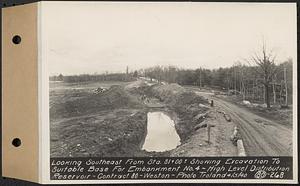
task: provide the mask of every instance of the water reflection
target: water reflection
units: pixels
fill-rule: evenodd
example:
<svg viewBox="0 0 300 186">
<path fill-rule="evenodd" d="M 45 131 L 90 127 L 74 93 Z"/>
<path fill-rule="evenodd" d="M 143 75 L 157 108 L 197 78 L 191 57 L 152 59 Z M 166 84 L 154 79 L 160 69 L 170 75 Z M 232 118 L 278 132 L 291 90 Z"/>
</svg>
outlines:
<svg viewBox="0 0 300 186">
<path fill-rule="evenodd" d="M 175 148 L 179 145 L 180 145 L 180 138 L 176 131 L 174 122 L 170 117 L 165 114 L 161 112 L 149 112 L 147 116 L 148 118 L 147 129 L 147 133 L 144 144 L 142 148 L 143 150 L 161 152 L 174 149 Z"/>
</svg>

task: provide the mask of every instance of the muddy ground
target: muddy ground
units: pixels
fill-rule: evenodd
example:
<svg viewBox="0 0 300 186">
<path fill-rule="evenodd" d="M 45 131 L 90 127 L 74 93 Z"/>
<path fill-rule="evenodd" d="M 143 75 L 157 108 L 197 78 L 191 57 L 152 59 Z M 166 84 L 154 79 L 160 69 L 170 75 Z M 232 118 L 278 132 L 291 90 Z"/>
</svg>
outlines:
<svg viewBox="0 0 300 186">
<path fill-rule="evenodd" d="M 125 83 L 115 82 L 96 83 L 70 84 L 61 83 L 58 85 L 50 85 L 50 127 L 51 149 L 51 157 L 86 157 L 90 156 L 97 157 L 147 156 L 236 156 L 236 148 L 229 139 L 234 127 L 232 123 L 226 121 L 223 116 L 218 113 L 216 108 L 210 108 L 209 104 L 209 100 L 176 84 L 150 84 L 139 79 L 138 81 Z M 181 145 L 173 150 L 159 153 L 155 152 L 148 152 L 141 150 L 147 131 L 147 112 L 151 111 L 161 111 L 167 113 L 175 122 L 175 127 L 181 139 Z M 210 142 L 207 141 L 207 124 L 211 125 L 211 138 Z M 95 90 L 98 86 L 108 88 L 104 93 L 95 93 Z"/>
<path fill-rule="evenodd" d="M 247 157 L 248 156 L 292 156 L 293 152 L 293 142 L 292 119 L 292 107 L 285 109 L 281 109 L 277 106 L 272 105 L 271 109 L 264 108 L 264 107 L 258 104 L 242 104 L 242 100 L 235 96 L 219 95 L 215 95 L 213 91 L 205 90 L 203 91 L 198 88 L 193 88 L 193 91 L 200 95 L 201 95 L 210 99 L 214 99 L 216 106 L 221 108 L 224 112 L 228 113 L 231 117 L 232 121 L 238 128 L 240 136 L 243 141 Z"/>
<path fill-rule="evenodd" d="M 287 127 L 292 128 L 293 124 L 293 110 L 292 105 L 290 105 L 286 108 L 281 108 L 281 106 L 279 103 L 275 104 L 270 105 L 272 107 L 267 109 L 263 103 L 261 102 L 257 103 L 244 104 L 241 96 L 230 95 L 232 96 L 217 95 L 216 97 L 226 101 L 229 102 L 233 103 L 238 106 L 247 110 L 255 114 L 268 119 L 274 122 L 279 123 Z"/>
<path fill-rule="evenodd" d="M 113 82 L 110 87 L 106 92 L 99 94 L 95 93 L 92 89 L 83 89 L 73 88 L 64 90 L 60 89 L 52 89 L 50 93 L 50 123 L 51 153 L 51 157 L 75 157 L 98 156 L 122 156 L 126 155 L 131 156 L 135 156 L 134 152 L 139 151 L 139 144 L 146 132 L 146 107 L 142 104 L 134 97 L 128 94 L 124 89 L 124 85 L 117 85 Z"/>
<path fill-rule="evenodd" d="M 255 113 L 256 112 L 251 112 L 247 109 L 234 104 L 224 100 L 216 98 L 217 103 L 222 106 L 226 112 L 230 112 L 234 122 L 238 125 L 241 135 L 242 135 L 247 155 L 252 156 L 292 156 L 293 150 L 293 135 L 291 127 L 287 127 L 287 126 L 272 120 L 268 119 L 268 117 L 264 117 Z"/>
</svg>

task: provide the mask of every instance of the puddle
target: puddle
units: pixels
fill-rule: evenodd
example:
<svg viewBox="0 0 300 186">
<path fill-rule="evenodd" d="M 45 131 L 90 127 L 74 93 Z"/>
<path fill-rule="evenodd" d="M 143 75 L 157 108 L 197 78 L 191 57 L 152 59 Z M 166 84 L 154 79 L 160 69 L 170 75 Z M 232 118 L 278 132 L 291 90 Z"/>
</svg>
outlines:
<svg viewBox="0 0 300 186">
<path fill-rule="evenodd" d="M 147 134 L 142 149 L 148 151 L 162 152 L 164 151 L 171 150 L 175 148 L 179 145 L 180 145 L 180 138 L 175 128 L 175 124 L 173 120 L 168 116 L 165 114 L 161 112 L 149 112 L 147 116 Z"/>
</svg>

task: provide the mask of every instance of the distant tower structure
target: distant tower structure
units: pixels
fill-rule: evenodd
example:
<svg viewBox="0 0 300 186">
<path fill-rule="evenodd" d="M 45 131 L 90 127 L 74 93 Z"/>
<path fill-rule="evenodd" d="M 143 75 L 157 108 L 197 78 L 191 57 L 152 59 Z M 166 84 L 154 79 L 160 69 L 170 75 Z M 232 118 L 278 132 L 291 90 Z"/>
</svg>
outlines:
<svg viewBox="0 0 300 186">
<path fill-rule="evenodd" d="M 108 71 L 106 71 L 105 74 L 104 78 L 105 77 L 104 79 L 106 80 L 104 81 L 108 80 L 107 75 L 108 75 Z"/>
<path fill-rule="evenodd" d="M 125 80 L 128 81 L 128 77 L 129 67 L 127 65 L 126 70 L 126 75 Z"/>
<path fill-rule="evenodd" d="M 202 68 L 200 66 L 199 73 L 199 86 L 200 90 L 202 87 L 202 83 L 201 74 Z"/>
<path fill-rule="evenodd" d="M 63 81 L 63 75 L 61 74 L 59 74 L 58 79 L 58 81 Z"/>
</svg>

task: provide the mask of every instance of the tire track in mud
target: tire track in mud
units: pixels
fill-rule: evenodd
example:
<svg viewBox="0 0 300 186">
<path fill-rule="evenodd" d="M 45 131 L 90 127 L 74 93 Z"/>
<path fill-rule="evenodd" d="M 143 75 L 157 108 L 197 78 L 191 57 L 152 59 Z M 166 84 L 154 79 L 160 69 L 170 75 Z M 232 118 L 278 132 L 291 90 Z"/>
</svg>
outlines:
<svg viewBox="0 0 300 186">
<path fill-rule="evenodd" d="M 239 116 L 231 112 L 230 114 L 233 121 L 239 126 L 239 130 L 241 135 L 243 138 L 244 143 L 245 147 L 248 147 L 244 150 L 246 150 L 247 155 L 256 154 L 265 154 L 267 153 L 265 149 L 263 147 L 257 140 L 257 139 L 252 137 L 253 134 L 250 134 L 250 133 L 243 125 L 239 124 L 244 122 L 240 119 L 239 120 Z M 224 105 L 222 105 L 223 109 L 225 107 L 227 108 L 226 111 L 228 114 L 228 107 L 227 107 Z M 256 142 L 253 144 L 256 144 L 256 147 L 252 145 L 253 142 Z M 258 149 L 257 147 L 258 145 L 259 147 Z M 219 105 L 221 105 L 220 103 Z"/>
<path fill-rule="evenodd" d="M 257 128 L 253 127 L 255 130 L 266 138 L 268 138 L 268 143 L 272 145 L 270 146 L 273 148 L 270 148 L 272 152 L 273 149 L 274 153 L 278 152 L 276 153 L 279 153 L 275 155 L 289 155 L 284 153 L 288 152 L 287 151 L 287 150 L 282 144 L 277 142 L 278 143 L 274 143 L 275 141 L 273 137 L 270 137 L 263 132 Z M 251 125 L 253 124 L 245 119 L 242 119 L 250 125 Z M 269 154 L 272 155 L 274 154 Z"/>
<path fill-rule="evenodd" d="M 282 144 L 275 138 L 274 138 L 270 132 L 265 130 L 262 126 L 255 125 L 256 123 L 251 122 L 251 115 L 247 117 L 247 113 L 243 113 L 242 108 L 235 109 L 236 106 L 232 106 L 232 105 L 220 99 L 216 99 L 217 103 L 227 111 L 231 115 L 233 120 L 238 124 L 240 129 L 241 135 L 245 144 L 247 155 L 252 156 L 276 156 L 291 155 L 288 151 L 287 145 L 285 146 Z M 287 128 L 284 132 L 288 132 Z M 289 132 L 289 136 L 293 133 Z M 259 115 L 257 118 L 261 118 Z M 274 124 L 275 126 L 280 124 Z M 267 119 L 262 119 L 265 120 Z"/>
</svg>

